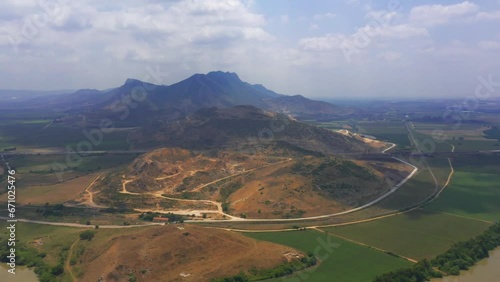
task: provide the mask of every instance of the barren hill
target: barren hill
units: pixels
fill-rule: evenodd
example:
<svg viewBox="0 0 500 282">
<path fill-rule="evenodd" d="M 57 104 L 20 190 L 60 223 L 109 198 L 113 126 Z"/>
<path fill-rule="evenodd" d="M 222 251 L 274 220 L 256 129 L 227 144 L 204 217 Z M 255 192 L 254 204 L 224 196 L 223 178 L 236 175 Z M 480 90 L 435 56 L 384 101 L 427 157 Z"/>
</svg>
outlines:
<svg viewBox="0 0 500 282">
<path fill-rule="evenodd" d="M 82 269 L 83 276 L 79 281 L 128 281 L 133 276 L 139 281 L 209 281 L 213 278 L 219 278 L 234 275 L 252 268 L 261 269 L 268 269 L 286 262 L 288 253 L 303 255 L 291 248 L 267 242 L 257 241 L 237 233 L 213 229 L 203 228 L 187 225 L 183 227 L 176 225 L 169 225 L 138 230 L 128 235 L 112 235 L 101 238 L 99 233 L 91 242 L 80 242 L 79 245 L 84 246 L 84 254 L 80 257 L 81 262 L 74 266 Z"/>
</svg>

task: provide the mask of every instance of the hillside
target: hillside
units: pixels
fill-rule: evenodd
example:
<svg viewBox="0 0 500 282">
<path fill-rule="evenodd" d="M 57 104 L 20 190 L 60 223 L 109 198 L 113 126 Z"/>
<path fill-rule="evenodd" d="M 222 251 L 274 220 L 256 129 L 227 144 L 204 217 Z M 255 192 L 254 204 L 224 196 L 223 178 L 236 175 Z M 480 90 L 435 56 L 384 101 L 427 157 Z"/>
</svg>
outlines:
<svg viewBox="0 0 500 282">
<path fill-rule="evenodd" d="M 373 161 L 350 160 L 340 157 L 318 155 L 308 151 L 275 145 L 262 148 L 261 150 L 248 153 L 241 151 L 228 149 L 215 151 L 194 151 L 177 148 L 169 148 L 159 149 L 142 155 L 124 169 L 108 174 L 94 185 L 94 201 L 101 205 L 126 208 L 133 208 L 142 211 L 170 212 L 188 214 L 208 213 L 210 218 L 220 218 L 222 212 L 238 217 L 244 215 L 253 218 L 284 218 L 313 216 L 338 212 L 357 207 L 376 199 L 409 174 L 409 167 L 392 159 Z M 397 179 L 387 179 L 384 175 L 398 175 Z"/>
<path fill-rule="evenodd" d="M 209 281 L 213 278 L 219 278 L 238 274 L 242 271 L 248 271 L 252 268 L 263 269 L 269 269 L 287 262 L 287 254 L 303 255 L 291 248 L 271 243 L 254 240 L 237 233 L 192 226 L 175 226 L 171 225 L 143 229 L 125 233 L 100 231 L 91 242 L 80 241 L 74 249 L 82 250 L 78 262 L 73 268 L 81 269 L 82 276 L 79 281 L 120 281 L 130 281 L 131 277 L 135 277 L 139 281 Z"/>
<path fill-rule="evenodd" d="M 278 147 L 289 146 L 304 150 L 319 152 L 326 154 L 348 152 L 369 152 L 372 148 L 360 140 L 325 129 L 300 122 L 287 115 L 270 112 L 251 106 L 237 106 L 229 108 L 205 108 L 183 119 L 173 122 L 165 122 L 159 121 L 144 128 L 133 142 L 140 147 L 145 147 L 153 145 L 164 147 L 179 147 L 191 149 L 212 149 L 224 147 L 237 148 L 241 150 L 250 150 L 276 143 Z"/>
<path fill-rule="evenodd" d="M 337 115 L 346 113 L 343 109 L 329 103 L 311 100 L 300 95 L 290 96 L 279 94 L 259 84 L 250 84 L 241 80 L 236 73 L 216 71 L 205 74 L 195 74 L 179 82 L 169 85 L 157 85 L 134 79 L 127 79 L 124 84 L 118 87 L 102 91 L 93 89 L 83 89 L 67 94 L 58 93 L 47 97 L 35 97 L 31 100 L 23 103 L 10 102 L 21 108 L 48 108 L 73 114 L 90 114 L 103 112 L 99 114 L 118 118 L 118 114 L 125 107 L 132 109 L 129 118 L 141 118 L 153 116 L 167 116 L 174 111 L 180 114 L 173 117 L 189 115 L 200 109 L 210 107 L 224 108 L 239 105 L 249 105 L 277 112 L 285 112 L 293 116 L 330 115 Z"/>
</svg>

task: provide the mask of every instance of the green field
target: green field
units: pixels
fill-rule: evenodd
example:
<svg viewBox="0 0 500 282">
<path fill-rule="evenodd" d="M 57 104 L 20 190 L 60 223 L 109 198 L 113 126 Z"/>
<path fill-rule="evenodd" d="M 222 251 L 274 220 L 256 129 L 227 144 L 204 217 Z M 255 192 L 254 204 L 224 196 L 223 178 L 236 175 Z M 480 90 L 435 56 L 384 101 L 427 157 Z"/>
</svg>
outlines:
<svg viewBox="0 0 500 282">
<path fill-rule="evenodd" d="M 73 150 L 77 150 L 77 144 L 82 141 L 89 142 L 87 138 L 83 133 L 83 128 L 74 127 L 54 124 L 46 128 L 45 127 L 49 122 L 37 120 L 27 120 L 19 119 L 0 123 L 0 150 L 14 146 L 18 148 L 27 147 L 36 147 L 40 148 L 47 147 L 63 147 L 70 146 Z M 127 150 L 130 146 L 127 141 L 127 137 L 129 133 L 127 130 L 116 130 L 103 135 L 102 142 L 93 144 L 91 149 L 96 150 Z"/>
<path fill-rule="evenodd" d="M 484 131 L 483 133 L 486 135 L 486 138 L 491 139 L 500 139 L 500 129 L 497 127 L 493 127 L 489 129 Z"/>
<path fill-rule="evenodd" d="M 341 121 L 319 122 L 309 122 L 309 123 L 322 127 L 334 130 L 347 129 L 355 133 L 370 135 L 375 137 L 380 140 L 394 143 L 401 147 L 411 146 L 408 137 L 408 133 L 402 121 L 381 121 L 373 122 L 349 120 L 350 121 Z"/>
<path fill-rule="evenodd" d="M 456 128 L 462 130 L 472 130 L 476 129 L 481 125 L 469 123 L 465 123 L 458 126 L 454 123 L 434 123 L 428 122 L 424 123 L 420 122 L 412 122 L 414 125 L 416 130 L 445 130 L 443 131 L 449 130 L 453 130 Z"/>
<path fill-rule="evenodd" d="M 500 181 L 500 175 L 498 174 L 456 171 L 449 187 L 433 202 L 424 208 L 434 211 L 455 214 L 463 216 L 485 220 L 494 222 L 500 220 L 500 187 L 498 184 Z"/>
<path fill-rule="evenodd" d="M 386 198 L 375 205 L 376 207 L 380 207 L 384 209 L 395 211 L 410 207 L 417 203 L 421 202 L 428 198 L 430 195 L 436 191 L 434 182 L 430 174 L 428 169 L 424 168 L 420 168 L 418 172 L 410 179 L 400 188 L 395 192 Z"/>
<path fill-rule="evenodd" d="M 425 143 L 429 144 L 428 140 L 433 140 L 433 144 L 422 149 L 424 153 L 441 152 L 451 151 L 451 145 L 455 146 L 455 151 L 469 151 L 492 150 L 496 150 L 500 149 L 500 142 L 496 139 L 497 129 L 491 129 L 483 132 L 484 124 L 462 124 L 455 131 L 454 124 L 436 123 L 412 123 L 415 127 L 414 136 L 418 141 L 423 142 L 425 139 Z M 444 133 L 444 140 L 438 140 L 432 137 L 429 131 L 434 131 Z M 420 132 L 416 132 L 419 130 L 424 130 L 427 134 Z M 490 134 L 486 136 L 483 134 L 489 134 Z"/>
<path fill-rule="evenodd" d="M 401 147 L 410 147 L 410 142 L 408 137 L 408 133 L 404 124 L 402 121 L 381 121 L 377 122 L 358 122 L 358 133 L 366 134 L 371 135 L 379 139 L 384 141 L 388 141 L 396 144 Z"/>
<path fill-rule="evenodd" d="M 433 158 L 428 158 L 426 159 L 427 163 L 431 169 L 438 183 L 438 187 L 441 189 L 446 183 L 449 177 L 451 172 L 451 168 L 449 160 L 446 158 L 439 157 L 435 157 Z"/>
<path fill-rule="evenodd" d="M 459 151 L 477 151 L 496 150 L 500 150 L 500 142 L 499 142 L 495 140 L 448 140 L 449 143 L 454 145 L 456 149 L 454 150 Z"/>
<path fill-rule="evenodd" d="M 453 165 L 455 170 L 458 171 L 475 172 L 479 173 L 498 174 L 500 171 L 500 152 L 495 154 L 477 154 L 469 156 L 457 156 L 453 157 Z"/>
<path fill-rule="evenodd" d="M 66 259 L 71 244 L 77 240 L 78 236 L 82 229 L 75 228 L 51 226 L 18 222 L 16 225 L 16 238 L 18 242 L 16 246 L 18 257 L 17 262 L 24 256 L 29 263 L 35 263 L 35 257 L 43 257 L 42 261 L 49 267 L 53 267 L 57 265 L 62 265 Z M 49 273 L 45 273 L 45 279 L 48 276 L 55 279 L 49 281 L 72 281 L 70 276 L 66 271 L 59 276 L 55 277 Z M 8 230 L 5 228 L 9 225 L 3 221 L 0 225 L 1 230 L 6 230 L 1 232 L 1 237 L 6 238 Z M 45 254 L 42 256 L 39 254 Z"/>
<path fill-rule="evenodd" d="M 407 257 L 417 260 L 425 258 L 431 258 L 446 251 L 454 242 L 468 239 L 482 232 L 491 225 L 484 222 L 462 218 L 454 216 L 435 213 L 423 210 L 416 210 L 411 212 L 374 221 L 358 224 L 339 227 L 325 228 L 328 232 L 335 234 Z"/>
<path fill-rule="evenodd" d="M 317 252 L 319 258 L 324 257 L 318 267 L 302 272 L 296 274 L 288 278 L 281 278 L 267 281 L 307 281 L 328 282 L 332 281 L 345 282 L 354 282 L 371 281 L 377 276 L 386 272 L 410 266 L 410 262 L 384 253 L 343 240 L 336 237 L 326 235 L 316 231 L 306 231 L 279 232 L 269 233 L 245 233 L 245 235 L 256 239 L 278 243 L 292 247 L 304 252 Z M 336 246 L 330 249 L 322 246 L 328 243 Z"/>
</svg>

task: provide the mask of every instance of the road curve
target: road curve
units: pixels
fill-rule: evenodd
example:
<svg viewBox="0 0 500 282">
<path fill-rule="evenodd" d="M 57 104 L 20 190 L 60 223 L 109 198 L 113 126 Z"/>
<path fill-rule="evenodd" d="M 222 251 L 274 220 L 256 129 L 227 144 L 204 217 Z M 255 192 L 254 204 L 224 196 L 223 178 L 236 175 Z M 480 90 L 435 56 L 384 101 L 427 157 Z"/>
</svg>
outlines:
<svg viewBox="0 0 500 282">
<path fill-rule="evenodd" d="M 310 220 L 322 219 L 326 218 L 343 215 L 355 212 L 369 207 L 381 201 L 389 196 L 395 192 L 404 184 L 411 178 L 413 177 L 418 170 L 417 167 L 405 161 L 398 158 L 392 157 L 395 159 L 412 167 L 413 167 L 413 171 L 404 179 L 399 183 L 393 187 L 390 191 L 376 199 L 366 204 L 356 208 L 341 212 L 337 213 L 317 216 L 309 217 L 296 218 L 284 219 L 239 219 L 237 220 L 251 223 L 256 222 L 288 222 Z M 202 223 L 211 222 L 223 222 L 220 220 L 202 220 L 204 221 L 196 220 L 187 220 L 184 222 L 204 222 Z"/>
</svg>

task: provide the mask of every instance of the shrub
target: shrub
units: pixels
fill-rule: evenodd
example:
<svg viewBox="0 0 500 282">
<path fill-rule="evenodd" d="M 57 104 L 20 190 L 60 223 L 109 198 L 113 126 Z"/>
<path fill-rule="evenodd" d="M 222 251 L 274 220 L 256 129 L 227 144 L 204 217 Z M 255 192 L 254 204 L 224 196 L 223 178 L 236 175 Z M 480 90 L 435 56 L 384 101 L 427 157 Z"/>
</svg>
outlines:
<svg viewBox="0 0 500 282">
<path fill-rule="evenodd" d="M 80 237 L 80 240 L 86 240 L 91 241 L 95 234 L 95 232 L 90 230 L 87 230 L 79 234 Z"/>
</svg>

